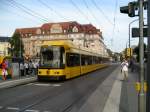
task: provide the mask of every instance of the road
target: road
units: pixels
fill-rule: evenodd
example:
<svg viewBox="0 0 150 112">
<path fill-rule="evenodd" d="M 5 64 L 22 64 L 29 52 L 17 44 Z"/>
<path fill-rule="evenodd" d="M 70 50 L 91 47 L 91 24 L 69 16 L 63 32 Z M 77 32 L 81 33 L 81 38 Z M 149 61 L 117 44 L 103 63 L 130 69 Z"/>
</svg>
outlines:
<svg viewBox="0 0 150 112">
<path fill-rule="evenodd" d="M 79 108 L 85 103 L 88 98 L 104 80 L 114 71 L 117 66 L 118 65 L 113 65 L 109 67 L 104 69 L 93 72 L 73 79 L 62 82 L 39 82 L 31 83 L 24 85 L 17 86 L 12 88 L 0 90 L 0 112 L 68 112 L 74 107 Z"/>
</svg>

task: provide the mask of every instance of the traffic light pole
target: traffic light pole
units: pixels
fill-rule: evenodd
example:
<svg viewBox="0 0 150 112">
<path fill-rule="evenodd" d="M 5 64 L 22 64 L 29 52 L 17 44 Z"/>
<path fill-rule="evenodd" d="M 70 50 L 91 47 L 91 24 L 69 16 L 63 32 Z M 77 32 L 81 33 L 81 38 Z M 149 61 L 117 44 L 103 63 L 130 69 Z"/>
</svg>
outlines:
<svg viewBox="0 0 150 112">
<path fill-rule="evenodd" d="M 141 112 L 145 112 L 145 99 L 144 84 L 144 44 L 143 29 L 143 0 L 139 0 L 139 26 L 140 34 L 139 41 L 140 47 L 139 45 L 140 49 L 139 55 L 140 65 L 140 74 L 139 78 L 140 84 L 140 89 L 138 97 L 139 98 L 138 103 L 139 103 L 139 107 L 138 111 Z"/>
<path fill-rule="evenodd" d="M 149 66 L 150 68 L 150 0 L 148 0 L 148 4 L 147 17 L 148 23 L 147 21 L 148 25 L 148 43 L 147 52 L 148 50 L 147 54 L 147 87 L 148 87 L 147 91 L 146 104 L 146 112 L 150 112 L 150 69 L 148 69 Z"/>
</svg>

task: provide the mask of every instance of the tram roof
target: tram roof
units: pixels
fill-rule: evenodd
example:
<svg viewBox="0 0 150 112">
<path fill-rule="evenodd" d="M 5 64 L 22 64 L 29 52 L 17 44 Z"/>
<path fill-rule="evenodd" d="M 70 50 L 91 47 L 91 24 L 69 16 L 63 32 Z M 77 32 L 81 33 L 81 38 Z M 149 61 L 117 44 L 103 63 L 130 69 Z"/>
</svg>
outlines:
<svg viewBox="0 0 150 112">
<path fill-rule="evenodd" d="M 79 52 L 86 55 L 91 55 L 91 54 L 95 56 L 102 56 L 96 52 L 92 52 L 94 51 L 87 49 L 89 48 L 80 47 L 76 45 L 75 46 L 71 40 L 52 40 L 50 41 L 46 41 L 41 45 L 44 46 L 52 45 L 59 46 L 64 46 L 65 48 L 69 48 L 71 52 L 79 53 Z"/>
</svg>

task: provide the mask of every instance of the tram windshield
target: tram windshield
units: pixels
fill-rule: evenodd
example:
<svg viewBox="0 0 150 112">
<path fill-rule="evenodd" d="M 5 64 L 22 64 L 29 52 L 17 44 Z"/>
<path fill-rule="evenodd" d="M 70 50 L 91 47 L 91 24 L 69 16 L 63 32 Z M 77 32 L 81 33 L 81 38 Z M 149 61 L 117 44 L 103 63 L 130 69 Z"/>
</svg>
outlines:
<svg viewBox="0 0 150 112">
<path fill-rule="evenodd" d="M 63 47 L 55 46 L 48 46 L 46 47 L 42 47 L 41 50 L 41 54 L 40 67 L 55 68 L 64 68 L 65 62 L 65 56 L 64 58 L 65 54 L 64 56 L 65 52 L 64 54 L 64 49 Z"/>
</svg>

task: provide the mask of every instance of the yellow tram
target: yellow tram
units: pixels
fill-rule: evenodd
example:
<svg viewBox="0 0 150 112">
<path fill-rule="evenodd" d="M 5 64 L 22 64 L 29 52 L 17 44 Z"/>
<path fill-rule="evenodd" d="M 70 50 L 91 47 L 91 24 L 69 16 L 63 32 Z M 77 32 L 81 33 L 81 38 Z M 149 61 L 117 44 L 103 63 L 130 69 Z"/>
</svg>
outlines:
<svg viewBox="0 0 150 112">
<path fill-rule="evenodd" d="M 48 41 L 43 43 L 41 47 L 40 55 L 40 60 L 38 72 L 38 80 L 46 79 L 59 80 L 63 80 L 68 79 L 79 76 L 86 73 L 93 71 L 97 69 L 103 68 L 109 66 L 103 62 L 106 62 L 107 58 L 101 57 L 99 54 L 91 52 L 89 50 L 77 47 L 70 42 L 71 41 L 62 40 L 56 41 L 56 40 L 54 41 Z"/>
</svg>

